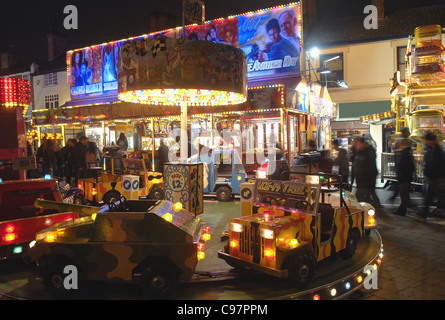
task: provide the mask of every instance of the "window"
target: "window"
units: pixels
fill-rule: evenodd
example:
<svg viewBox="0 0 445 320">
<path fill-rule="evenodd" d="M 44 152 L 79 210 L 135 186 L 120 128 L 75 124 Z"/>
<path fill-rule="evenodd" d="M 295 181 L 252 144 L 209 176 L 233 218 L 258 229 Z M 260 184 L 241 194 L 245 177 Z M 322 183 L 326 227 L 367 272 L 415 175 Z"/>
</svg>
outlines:
<svg viewBox="0 0 445 320">
<path fill-rule="evenodd" d="M 326 54 L 320 55 L 320 67 L 329 69 L 332 72 L 325 74 L 320 73 L 320 81 L 322 85 L 326 85 L 328 87 L 339 87 L 336 83 L 337 81 L 344 80 L 343 53 L 334 53 L 332 54 Z"/>
<path fill-rule="evenodd" d="M 46 95 L 45 98 L 45 108 L 48 109 L 53 109 L 58 108 L 59 104 L 59 99 L 58 94 L 54 94 L 50 95 Z"/>
<path fill-rule="evenodd" d="M 397 70 L 400 71 L 400 79 L 403 81 L 407 80 L 406 79 L 406 67 L 405 58 L 407 47 L 405 46 L 401 46 L 397 47 Z M 412 46 L 412 51 L 414 48 L 414 46 Z"/>
<path fill-rule="evenodd" d="M 54 86 L 58 84 L 57 77 L 57 73 L 49 73 L 44 75 L 44 86 Z"/>
</svg>

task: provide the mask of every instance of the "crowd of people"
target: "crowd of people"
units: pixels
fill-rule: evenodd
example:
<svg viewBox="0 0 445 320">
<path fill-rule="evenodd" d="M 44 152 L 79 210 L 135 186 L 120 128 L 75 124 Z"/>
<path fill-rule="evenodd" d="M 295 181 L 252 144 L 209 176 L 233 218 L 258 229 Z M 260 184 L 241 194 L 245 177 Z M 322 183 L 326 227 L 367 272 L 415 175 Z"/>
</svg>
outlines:
<svg viewBox="0 0 445 320">
<path fill-rule="evenodd" d="M 425 145 L 423 149 L 423 174 L 424 178 L 423 193 L 424 198 L 421 208 L 417 208 L 411 201 L 410 196 L 412 189 L 412 183 L 416 173 L 416 167 L 413 152 L 413 142 L 407 138 L 410 134 L 408 128 L 402 128 L 401 135 L 395 142 L 394 149 L 395 161 L 396 181 L 393 195 L 388 199 L 393 202 L 398 195 L 401 201 L 399 206 L 393 214 L 405 216 L 408 208 L 417 209 L 417 215 L 413 217 L 423 222 L 430 214 L 430 207 L 436 206 L 436 210 L 445 216 L 445 154 L 438 141 L 437 136 L 430 132 L 426 133 L 424 137 Z M 355 183 L 355 193 L 358 201 L 368 202 L 376 208 L 381 208 L 380 200 L 376 193 L 376 179 L 378 175 L 375 146 L 366 137 L 356 137 L 349 151 L 339 146 L 338 141 L 333 140 L 333 149 L 337 154 L 335 158 L 331 158 L 329 149 L 321 153 L 319 168 L 320 172 L 331 173 L 333 166 L 337 166 L 338 172 L 342 177 L 343 182 L 351 187 Z"/>
<path fill-rule="evenodd" d="M 43 140 L 36 153 L 36 158 L 39 165 L 36 175 L 44 177 L 48 175 L 52 177 L 63 178 L 67 183 L 77 185 L 77 179 L 91 177 L 94 175 L 92 168 L 100 164 L 102 160 L 102 155 L 95 142 L 90 141 L 86 136 L 82 136 L 78 139 L 68 139 L 65 146 L 61 147 L 52 139 L 47 139 Z"/>
</svg>

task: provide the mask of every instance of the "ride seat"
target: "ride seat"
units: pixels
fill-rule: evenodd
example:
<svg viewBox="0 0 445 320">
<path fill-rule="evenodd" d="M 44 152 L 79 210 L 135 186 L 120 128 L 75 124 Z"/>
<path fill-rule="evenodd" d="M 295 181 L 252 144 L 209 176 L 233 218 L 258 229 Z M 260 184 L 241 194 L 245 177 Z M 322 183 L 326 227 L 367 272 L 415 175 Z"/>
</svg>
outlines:
<svg viewBox="0 0 445 320">
<path fill-rule="evenodd" d="M 321 221 L 320 220 L 321 233 L 328 234 L 330 234 L 332 229 L 332 225 L 334 216 L 334 210 L 331 204 L 323 203 L 319 203 L 319 210 Z"/>
</svg>

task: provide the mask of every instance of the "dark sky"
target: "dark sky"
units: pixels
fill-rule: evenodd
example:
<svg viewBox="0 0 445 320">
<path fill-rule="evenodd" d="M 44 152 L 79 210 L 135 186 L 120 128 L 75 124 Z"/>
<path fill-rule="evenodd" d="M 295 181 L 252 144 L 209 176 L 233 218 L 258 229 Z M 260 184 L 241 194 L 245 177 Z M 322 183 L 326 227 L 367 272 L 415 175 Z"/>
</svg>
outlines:
<svg viewBox="0 0 445 320">
<path fill-rule="evenodd" d="M 69 38 L 69 50 L 95 44 L 122 39 L 147 33 L 147 13 L 155 10 L 169 13 L 178 17 L 178 27 L 182 22 L 182 0 L 147 0 L 143 1 L 125 0 L 46 0 L 24 0 L 22 1 L 2 1 L 0 7 L 0 52 L 9 51 L 23 54 L 25 59 L 34 58 L 46 58 L 47 52 L 47 46 L 46 33 L 51 29 L 52 23 L 56 23 Z M 287 4 L 293 1 L 273 0 L 205 0 L 206 20 L 214 19 L 270 7 L 281 4 Z M 320 14 L 327 17 L 363 14 L 364 5 L 371 4 L 371 0 L 317 0 L 322 4 Z M 63 13 L 65 5 L 75 5 L 78 10 L 78 30 L 63 30 L 63 21 L 67 15 Z M 387 6 L 391 8 L 419 6 L 431 4 L 442 4 L 445 0 L 386 0 Z"/>
</svg>

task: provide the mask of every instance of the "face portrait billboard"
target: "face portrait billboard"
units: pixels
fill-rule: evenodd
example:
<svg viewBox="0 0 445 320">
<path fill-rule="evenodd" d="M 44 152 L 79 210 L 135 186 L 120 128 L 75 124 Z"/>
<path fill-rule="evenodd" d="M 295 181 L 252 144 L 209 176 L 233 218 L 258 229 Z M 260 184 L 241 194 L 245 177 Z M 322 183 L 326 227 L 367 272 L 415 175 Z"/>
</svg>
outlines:
<svg viewBox="0 0 445 320">
<path fill-rule="evenodd" d="M 248 72 L 249 79 L 265 76 L 282 75 L 285 73 L 298 74 L 300 70 L 299 66 L 300 44 L 301 33 L 300 4 L 290 6 L 282 7 L 241 16 L 238 17 L 239 43 L 239 47 L 247 54 Z"/>
<path fill-rule="evenodd" d="M 67 57 L 68 63 L 68 81 L 70 85 L 70 93 L 72 99 L 76 99 L 105 94 L 116 94 L 118 89 L 117 82 L 117 63 L 120 43 L 116 42 L 69 52 Z"/>
</svg>

